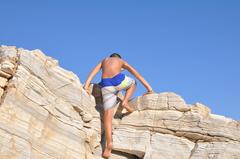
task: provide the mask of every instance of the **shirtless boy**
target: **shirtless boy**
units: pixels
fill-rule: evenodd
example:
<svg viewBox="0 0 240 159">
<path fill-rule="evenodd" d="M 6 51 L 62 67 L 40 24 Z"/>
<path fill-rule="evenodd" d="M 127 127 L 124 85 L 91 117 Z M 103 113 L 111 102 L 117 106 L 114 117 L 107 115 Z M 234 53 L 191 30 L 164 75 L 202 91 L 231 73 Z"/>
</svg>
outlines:
<svg viewBox="0 0 240 159">
<path fill-rule="evenodd" d="M 92 71 L 89 75 L 85 83 L 84 89 L 90 94 L 89 87 L 91 81 L 96 74 L 102 69 L 102 72 L 101 81 L 99 84 L 101 87 L 103 102 L 104 113 L 103 117 L 106 139 L 106 146 L 104 151 L 103 152 L 102 156 L 106 158 L 109 158 L 111 154 L 112 148 L 112 121 L 113 113 L 114 109 L 113 108 L 117 103 L 117 98 L 116 94 L 120 91 L 122 90 L 126 90 L 126 93 L 121 105 L 128 111 L 133 113 L 134 109 L 129 106 L 128 103 L 129 99 L 132 95 L 136 87 L 136 81 L 133 79 L 121 73 L 122 70 L 126 69 L 131 73 L 144 85 L 147 90 L 147 91 L 144 95 L 146 94 L 153 93 L 153 89 L 143 77 L 129 64 L 126 61 L 122 60 L 120 55 L 116 53 L 113 53 L 108 57 L 101 61 Z"/>
</svg>

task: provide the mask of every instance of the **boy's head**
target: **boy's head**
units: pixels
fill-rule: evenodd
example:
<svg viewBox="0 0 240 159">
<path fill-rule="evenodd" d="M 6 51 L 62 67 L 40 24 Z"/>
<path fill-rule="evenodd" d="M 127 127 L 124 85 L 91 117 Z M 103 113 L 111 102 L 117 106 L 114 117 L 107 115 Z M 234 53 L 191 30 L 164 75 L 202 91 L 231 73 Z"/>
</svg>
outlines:
<svg viewBox="0 0 240 159">
<path fill-rule="evenodd" d="M 109 56 L 112 57 L 117 57 L 121 59 L 121 56 L 117 53 L 113 53 Z"/>
</svg>

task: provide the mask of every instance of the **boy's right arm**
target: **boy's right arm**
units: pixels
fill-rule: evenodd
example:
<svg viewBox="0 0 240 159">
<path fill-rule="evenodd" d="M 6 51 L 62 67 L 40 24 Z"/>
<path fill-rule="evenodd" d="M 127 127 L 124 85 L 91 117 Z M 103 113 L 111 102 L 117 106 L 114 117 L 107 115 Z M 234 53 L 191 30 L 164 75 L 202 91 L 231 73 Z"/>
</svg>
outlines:
<svg viewBox="0 0 240 159">
<path fill-rule="evenodd" d="M 123 68 L 126 69 L 136 77 L 144 86 L 148 91 L 148 93 L 153 93 L 153 89 L 152 88 L 148 83 L 135 69 L 129 64 L 125 61 L 123 61 Z"/>
</svg>

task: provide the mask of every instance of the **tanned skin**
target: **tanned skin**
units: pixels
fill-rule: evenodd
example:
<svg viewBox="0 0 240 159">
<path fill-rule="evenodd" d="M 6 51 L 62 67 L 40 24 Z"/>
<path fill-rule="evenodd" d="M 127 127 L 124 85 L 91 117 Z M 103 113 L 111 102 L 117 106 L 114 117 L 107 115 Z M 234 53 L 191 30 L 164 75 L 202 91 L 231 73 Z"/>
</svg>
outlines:
<svg viewBox="0 0 240 159">
<path fill-rule="evenodd" d="M 144 86 L 147 90 L 147 92 L 143 95 L 149 94 L 154 92 L 152 88 L 144 78 L 129 64 L 125 61 L 118 57 L 108 57 L 101 61 L 92 71 L 89 75 L 85 83 L 84 89 L 86 90 L 89 95 L 90 95 L 90 93 L 89 89 L 90 83 L 96 74 L 102 69 L 102 78 L 111 78 L 118 74 L 123 70 L 125 69 L 127 70 L 137 78 Z M 114 109 L 115 108 L 111 108 L 104 111 L 103 119 L 104 123 L 105 132 L 106 138 L 106 146 L 104 151 L 103 152 L 102 156 L 105 158 L 109 158 L 111 154 L 112 148 L 112 120 Z M 136 87 L 136 83 L 126 90 L 126 92 L 125 96 L 122 102 L 122 106 L 129 112 L 133 112 L 135 110 L 129 106 L 128 103 L 129 99 L 132 95 Z"/>
</svg>

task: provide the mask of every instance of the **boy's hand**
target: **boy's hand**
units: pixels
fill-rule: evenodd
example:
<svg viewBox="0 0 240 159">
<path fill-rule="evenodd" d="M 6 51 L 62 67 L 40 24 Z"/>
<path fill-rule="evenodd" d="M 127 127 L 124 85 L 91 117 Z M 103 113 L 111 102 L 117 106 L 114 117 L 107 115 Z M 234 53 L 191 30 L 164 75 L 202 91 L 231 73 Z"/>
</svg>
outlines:
<svg viewBox="0 0 240 159">
<path fill-rule="evenodd" d="M 148 91 L 142 95 L 145 96 L 143 95 L 153 94 L 154 92 L 155 91 L 152 90 Z"/>
<path fill-rule="evenodd" d="M 87 89 L 86 92 L 87 92 L 90 97 L 91 95 L 91 93 L 89 89 Z"/>
<path fill-rule="evenodd" d="M 87 95 L 91 95 L 91 93 L 89 89 L 89 87 L 84 86 L 83 89 L 89 94 Z"/>
</svg>

